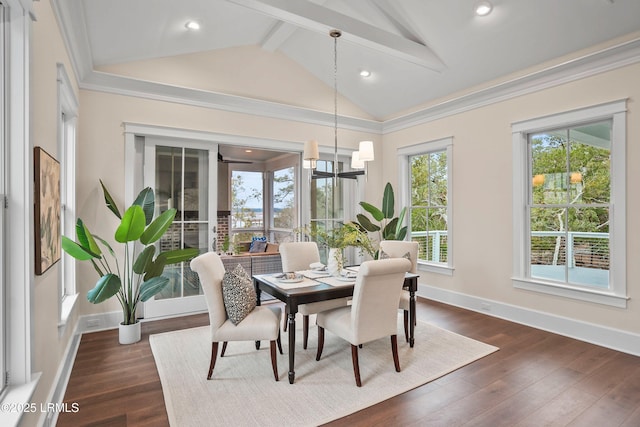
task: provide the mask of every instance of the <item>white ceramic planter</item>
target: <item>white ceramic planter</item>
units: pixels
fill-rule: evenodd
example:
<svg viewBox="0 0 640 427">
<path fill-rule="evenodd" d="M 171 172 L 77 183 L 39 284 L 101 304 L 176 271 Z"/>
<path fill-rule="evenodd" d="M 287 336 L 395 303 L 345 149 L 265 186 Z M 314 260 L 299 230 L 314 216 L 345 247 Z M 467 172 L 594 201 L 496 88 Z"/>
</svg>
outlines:
<svg viewBox="0 0 640 427">
<path fill-rule="evenodd" d="M 121 323 L 119 326 L 119 344 L 132 344 L 137 342 L 141 340 L 141 323 L 137 321 L 137 323 L 129 325 L 125 325 Z"/>
</svg>

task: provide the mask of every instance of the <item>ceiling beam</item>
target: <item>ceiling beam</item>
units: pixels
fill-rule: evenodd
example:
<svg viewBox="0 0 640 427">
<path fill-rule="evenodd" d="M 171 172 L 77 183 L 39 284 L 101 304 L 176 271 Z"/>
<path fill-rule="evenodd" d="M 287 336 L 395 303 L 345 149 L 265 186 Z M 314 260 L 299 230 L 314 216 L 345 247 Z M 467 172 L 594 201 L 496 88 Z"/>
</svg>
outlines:
<svg viewBox="0 0 640 427">
<path fill-rule="evenodd" d="M 241 5 L 279 20 L 310 30 L 327 34 L 333 28 L 341 30 L 343 39 L 380 52 L 427 68 L 436 71 L 442 71 L 445 67 L 443 63 L 431 49 L 424 45 L 378 28 L 343 14 L 307 1 L 297 0 L 293 1 L 283 0 L 227 0 L 230 2 Z"/>
</svg>

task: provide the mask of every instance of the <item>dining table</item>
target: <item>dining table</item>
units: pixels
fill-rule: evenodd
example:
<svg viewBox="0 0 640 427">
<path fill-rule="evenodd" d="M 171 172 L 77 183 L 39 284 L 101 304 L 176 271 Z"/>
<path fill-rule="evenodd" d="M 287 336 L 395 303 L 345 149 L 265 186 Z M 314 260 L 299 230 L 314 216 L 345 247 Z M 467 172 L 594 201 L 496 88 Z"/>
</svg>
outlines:
<svg viewBox="0 0 640 427">
<path fill-rule="evenodd" d="M 257 305 L 261 305 L 261 293 L 265 292 L 284 303 L 288 333 L 288 358 L 289 366 L 288 375 L 289 383 L 293 384 L 295 380 L 295 357 L 296 333 L 295 320 L 299 305 L 338 298 L 349 297 L 353 295 L 358 266 L 350 266 L 345 268 L 346 274 L 339 276 L 331 276 L 325 271 L 309 270 L 292 273 L 259 274 L 252 276 L 257 298 Z M 409 346 L 414 347 L 415 307 L 415 293 L 417 289 L 419 275 L 406 272 L 403 287 L 409 291 L 410 297 L 409 324 Z M 259 342 L 256 342 L 256 348 L 259 348 Z"/>
</svg>

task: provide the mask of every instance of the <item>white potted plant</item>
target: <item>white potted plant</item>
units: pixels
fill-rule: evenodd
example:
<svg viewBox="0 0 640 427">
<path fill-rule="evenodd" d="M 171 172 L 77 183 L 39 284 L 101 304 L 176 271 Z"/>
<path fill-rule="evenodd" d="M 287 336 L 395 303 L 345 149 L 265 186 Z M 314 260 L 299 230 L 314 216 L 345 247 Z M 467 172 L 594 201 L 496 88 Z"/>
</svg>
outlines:
<svg viewBox="0 0 640 427">
<path fill-rule="evenodd" d="M 132 205 L 122 214 L 104 184 L 100 181 L 107 207 L 121 220 L 114 234 L 115 241 L 123 245 L 124 256 L 119 258 L 109 243 L 91 232 L 79 217 L 76 224 L 76 242 L 62 235 L 62 249 L 71 256 L 81 261 L 90 261 L 99 277 L 94 288 L 87 293 L 88 302 L 98 304 L 116 295 L 123 311 L 123 320 L 120 326 L 120 344 L 129 344 L 140 340 L 140 323 L 136 316 L 138 303 L 146 301 L 162 290 L 169 282 L 169 278 L 162 276 L 165 265 L 186 261 L 198 255 L 199 251 L 196 247 L 156 253 L 155 243 L 161 238 L 173 222 L 177 209 L 168 209 L 154 219 L 155 201 L 153 190 L 148 187 L 141 191 Z"/>
</svg>

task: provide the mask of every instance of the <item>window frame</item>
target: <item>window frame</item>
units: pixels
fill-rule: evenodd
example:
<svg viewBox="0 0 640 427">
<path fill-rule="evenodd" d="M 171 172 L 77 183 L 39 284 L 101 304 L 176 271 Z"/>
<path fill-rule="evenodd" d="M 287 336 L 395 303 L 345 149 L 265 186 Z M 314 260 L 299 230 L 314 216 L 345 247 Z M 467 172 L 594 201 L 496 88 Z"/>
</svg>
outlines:
<svg viewBox="0 0 640 427">
<path fill-rule="evenodd" d="M 628 298 L 626 288 L 626 166 L 625 162 L 626 142 L 626 99 L 622 99 L 579 109 L 512 123 L 513 185 L 513 286 L 516 288 L 622 308 L 626 308 Z M 564 128 L 602 120 L 611 120 L 611 146 L 610 243 L 610 274 L 608 290 L 593 289 L 531 277 L 530 265 L 530 231 L 528 209 L 528 200 L 530 181 L 528 135 L 556 128 Z"/>
<path fill-rule="evenodd" d="M 64 65 L 57 63 L 58 109 L 58 148 L 61 174 L 60 178 L 61 212 L 61 235 L 70 236 L 75 236 L 76 199 L 75 195 L 76 181 L 76 134 L 79 105 Z M 58 310 L 59 316 L 58 323 L 60 335 L 61 334 L 74 307 L 78 297 L 76 289 L 76 263 L 74 258 L 63 252 L 61 257 Z"/>
<path fill-rule="evenodd" d="M 398 160 L 398 166 L 400 189 L 400 198 L 401 206 L 411 207 L 411 175 L 410 158 L 414 156 L 428 154 L 438 152 L 445 152 L 447 156 L 447 204 L 446 208 L 448 221 L 447 240 L 448 247 L 446 263 L 438 263 L 422 260 L 418 260 L 418 270 L 453 276 L 454 266 L 453 234 L 454 236 L 453 201 L 453 137 L 446 137 L 439 139 L 420 143 L 400 148 L 397 150 Z M 411 234 L 411 226 L 409 217 L 408 234 Z"/>
</svg>

